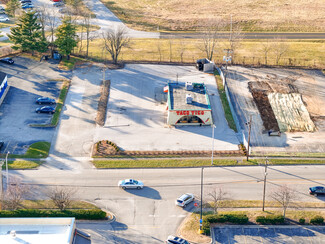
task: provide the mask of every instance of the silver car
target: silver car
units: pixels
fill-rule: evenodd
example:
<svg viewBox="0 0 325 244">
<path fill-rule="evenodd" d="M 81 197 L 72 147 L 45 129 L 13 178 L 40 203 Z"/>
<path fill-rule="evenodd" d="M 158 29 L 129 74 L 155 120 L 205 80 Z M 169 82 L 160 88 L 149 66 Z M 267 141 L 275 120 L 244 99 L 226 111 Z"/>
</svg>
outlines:
<svg viewBox="0 0 325 244">
<path fill-rule="evenodd" d="M 131 179 L 124 179 L 126 180 L 121 180 L 118 182 L 118 186 L 122 188 L 122 189 L 126 189 L 128 188 L 133 189 L 131 188 L 136 189 L 142 189 L 144 186 L 143 182 L 137 180 Z"/>
<path fill-rule="evenodd" d="M 194 195 L 189 193 L 185 193 L 187 194 L 184 194 L 178 198 L 175 202 L 176 205 L 184 208 L 190 203 L 193 201 L 194 201 Z"/>
</svg>

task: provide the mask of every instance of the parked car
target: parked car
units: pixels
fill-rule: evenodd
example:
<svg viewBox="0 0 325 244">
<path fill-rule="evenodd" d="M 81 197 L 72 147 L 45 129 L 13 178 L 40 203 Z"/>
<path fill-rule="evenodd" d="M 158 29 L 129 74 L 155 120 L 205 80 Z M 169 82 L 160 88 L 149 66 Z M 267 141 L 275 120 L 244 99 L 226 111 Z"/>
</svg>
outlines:
<svg viewBox="0 0 325 244">
<path fill-rule="evenodd" d="M 9 18 L 7 17 L 0 17 L 0 22 L 5 22 L 9 21 Z"/>
<path fill-rule="evenodd" d="M 14 60 L 11 59 L 13 58 L 6 57 L 8 58 L 4 58 L 0 59 L 0 63 L 1 62 L 9 64 L 14 64 Z"/>
<path fill-rule="evenodd" d="M 27 4 L 22 5 L 22 9 L 34 8 L 34 5 L 32 4 L 25 3 Z"/>
<path fill-rule="evenodd" d="M 42 106 L 44 107 L 37 108 L 35 111 L 38 113 L 46 113 L 53 114 L 55 112 L 55 108 L 48 106 Z"/>
<path fill-rule="evenodd" d="M 32 4 L 31 0 L 21 0 L 21 4 L 23 5 L 27 3 Z"/>
<path fill-rule="evenodd" d="M 318 196 L 319 195 L 325 195 L 325 188 L 321 186 L 317 186 L 309 188 L 309 193 L 312 195 Z"/>
<path fill-rule="evenodd" d="M 182 239 L 182 238 L 170 235 L 169 237 L 168 235 L 168 239 L 167 237 L 166 243 L 171 244 L 190 244 L 189 242 L 184 239 Z"/>
<path fill-rule="evenodd" d="M 55 100 L 51 98 L 47 97 L 39 97 L 36 101 L 37 104 L 55 104 Z"/>
<path fill-rule="evenodd" d="M 190 203 L 193 201 L 194 201 L 194 195 L 189 193 L 185 193 L 187 194 L 184 194 L 178 198 L 175 202 L 176 205 L 184 208 Z"/>
<path fill-rule="evenodd" d="M 123 189 L 131 188 L 132 189 L 142 189 L 144 186 L 143 182 L 137 180 L 131 179 L 124 179 L 126 180 L 121 180 L 118 182 L 118 186 L 122 188 Z"/>
<path fill-rule="evenodd" d="M 65 5 L 64 4 L 64 3 L 60 1 L 61 2 L 53 2 L 53 6 L 57 7 Z"/>
</svg>

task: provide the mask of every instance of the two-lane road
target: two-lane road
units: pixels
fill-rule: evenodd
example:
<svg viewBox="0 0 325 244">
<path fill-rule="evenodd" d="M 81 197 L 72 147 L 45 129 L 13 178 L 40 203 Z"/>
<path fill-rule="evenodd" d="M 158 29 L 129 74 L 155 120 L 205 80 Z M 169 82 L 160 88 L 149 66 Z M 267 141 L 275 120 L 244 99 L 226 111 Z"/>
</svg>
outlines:
<svg viewBox="0 0 325 244">
<path fill-rule="evenodd" d="M 22 178 L 24 183 L 39 186 L 39 197 L 44 196 L 49 186 L 57 185 L 72 186 L 78 189 L 77 195 L 79 199 L 87 200 L 97 204 L 101 207 L 109 210 L 116 214 L 116 222 L 108 226 L 105 231 L 98 225 L 84 229 L 94 235 L 94 243 L 162 243 L 169 234 L 174 234 L 187 213 L 193 210 L 193 205 L 188 206 L 185 210 L 175 206 L 174 201 L 180 195 L 187 192 L 194 193 L 196 197 L 200 195 L 200 180 L 201 168 L 163 169 L 116 169 L 108 170 L 84 169 L 76 172 L 72 169 L 66 170 L 48 169 L 46 164 L 38 170 L 19 170 L 10 172 L 11 176 L 15 175 Z M 204 197 L 214 187 L 222 185 L 233 199 L 262 199 L 264 166 L 254 166 L 252 167 L 217 167 L 204 169 Z M 321 201 L 325 199 L 308 196 L 308 186 L 325 185 L 325 166 L 315 165 L 317 166 L 269 166 L 267 178 L 267 192 L 278 185 L 287 184 L 296 190 L 298 199 L 302 201 Z M 145 183 L 145 188 L 141 190 L 122 190 L 117 187 L 118 179 L 131 178 L 140 179 Z"/>
</svg>

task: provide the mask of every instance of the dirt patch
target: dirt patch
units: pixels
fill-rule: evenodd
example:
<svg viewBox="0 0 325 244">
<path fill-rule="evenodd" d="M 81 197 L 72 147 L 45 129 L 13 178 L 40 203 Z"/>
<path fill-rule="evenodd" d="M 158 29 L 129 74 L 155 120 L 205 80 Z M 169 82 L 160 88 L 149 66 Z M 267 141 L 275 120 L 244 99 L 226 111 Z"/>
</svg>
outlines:
<svg viewBox="0 0 325 244">
<path fill-rule="evenodd" d="M 101 94 L 99 99 L 97 112 L 96 123 L 101 126 L 103 126 L 105 122 L 107 106 L 109 93 L 110 87 L 110 80 L 106 80 L 102 83 L 101 88 Z"/>
<path fill-rule="evenodd" d="M 304 105 L 301 99 L 297 99 L 297 97 L 301 96 L 298 89 L 294 83 L 302 76 L 300 75 L 292 75 L 282 78 L 272 74 L 273 75 L 267 75 L 263 78 L 255 76 L 255 80 L 248 83 L 249 89 L 260 113 L 264 128 L 267 130 L 278 131 L 313 131 L 315 130 L 313 122 L 309 119 L 309 114 Z M 283 97 L 288 99 L 281 101 Z M 309 120 L 305 120 L 308 116 Z"/>
<path fill-rule="evenodd" d="M 121 150 L 116 144 L 107 140 L 103 140 L 96 143 L 93 148 L 92 156 L 94 157 L 101 158 L 119 156 L 128 156 L 159 157 L 173 157 L 177 156 L 184 157 L 188 156 L 189 157 L 211 157 L 211 150 L 194 150 L 188 151 L 184 150 L 178 151 L 125 151 Z M 214 151 L 214 156 L 243 156 L 244 154 L 243 150 L 237 149 L 239 150 L 219 151 Z"/>
</svg>

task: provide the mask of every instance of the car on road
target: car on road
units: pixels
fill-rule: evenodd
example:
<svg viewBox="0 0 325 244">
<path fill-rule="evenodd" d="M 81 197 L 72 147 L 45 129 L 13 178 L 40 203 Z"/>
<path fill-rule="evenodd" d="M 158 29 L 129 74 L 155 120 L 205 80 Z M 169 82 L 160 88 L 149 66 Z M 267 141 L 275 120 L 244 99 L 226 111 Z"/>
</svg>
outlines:
<svg viewBox="0 0 325 244">
<path fill-rule="evenodd" d="M 53 114 L 55 112 L 55 108 L 48 106 L 45 106 L 38 108 L 35 110 L 37 114 L 38 113 L 46 113 Z"/>
<path fill-rule="evenodd" d="M 194 201 L 194 195 L 190 193 L 185 193 L 187 194 L 184 194 L 178 198 L 175 202 L 176 205 L 184 208 L 190 203 L 193 201 Z"/>
<path fill-rule="evenodd" d="M 168 237 L 166 241 L 167 244 L 190 244 L 189 242 L 184 239 L 182 239 L 182 238 L 171 235 L 169 236 Z"/>
<path fill-rule="evenodd" d="M 13 58 L 6 57 L 8 58 L 4 58 L 0 59 L 0 63 L 1 62 L 9 64 L 14 64 L 14 60 L 11 59 Z"/>
<path fill-rule="evenodd" d="M 37 104 L 55 104 L 55 100 L 51 98 L 47 97 L 39 97 L 36 101 Z"/>
<path fill-rule="evenodd" d="M 22 9 L 33 8 L 34 8 L 34 5 L 30 3 L 26 3 L 22 5 Z"/>
<path fill-rule="evenodd" d="M 5 22 L 9 21 L 9 18 L 7 17 L 0 17 L 0 22 Z"/>
<path fill-rule="evenodd" d="M 118 182 L 118 186 L 122 188 L 123 189 L 128 189 L 126 188 L 135 189 L 142 189 L 144 186 L 143 182 L 137 180 L 131 179 L 124 179 L 126 180 L 121 180 Z"/>
<path fill-rule="evenodd" d="M 64 3 L 60 1 L 61 2 L 53 2 L 53 6 L 57 7 L 65 5 L 64 4 Z"/>
<path fill-rule="evenodd" d="M 309 194 L 317 196 L 320 195 L 325 195 L 325 187 L 320 186 L 316 186 L 314 187 L 310 187 L 309 190 Z"/>
<path fill-rule="evenodd" d="M 32 0 L 22 0 L 21 3 L 23 5 L 27 3 L 32 4 L 31 1 Z"/>
</svg>

